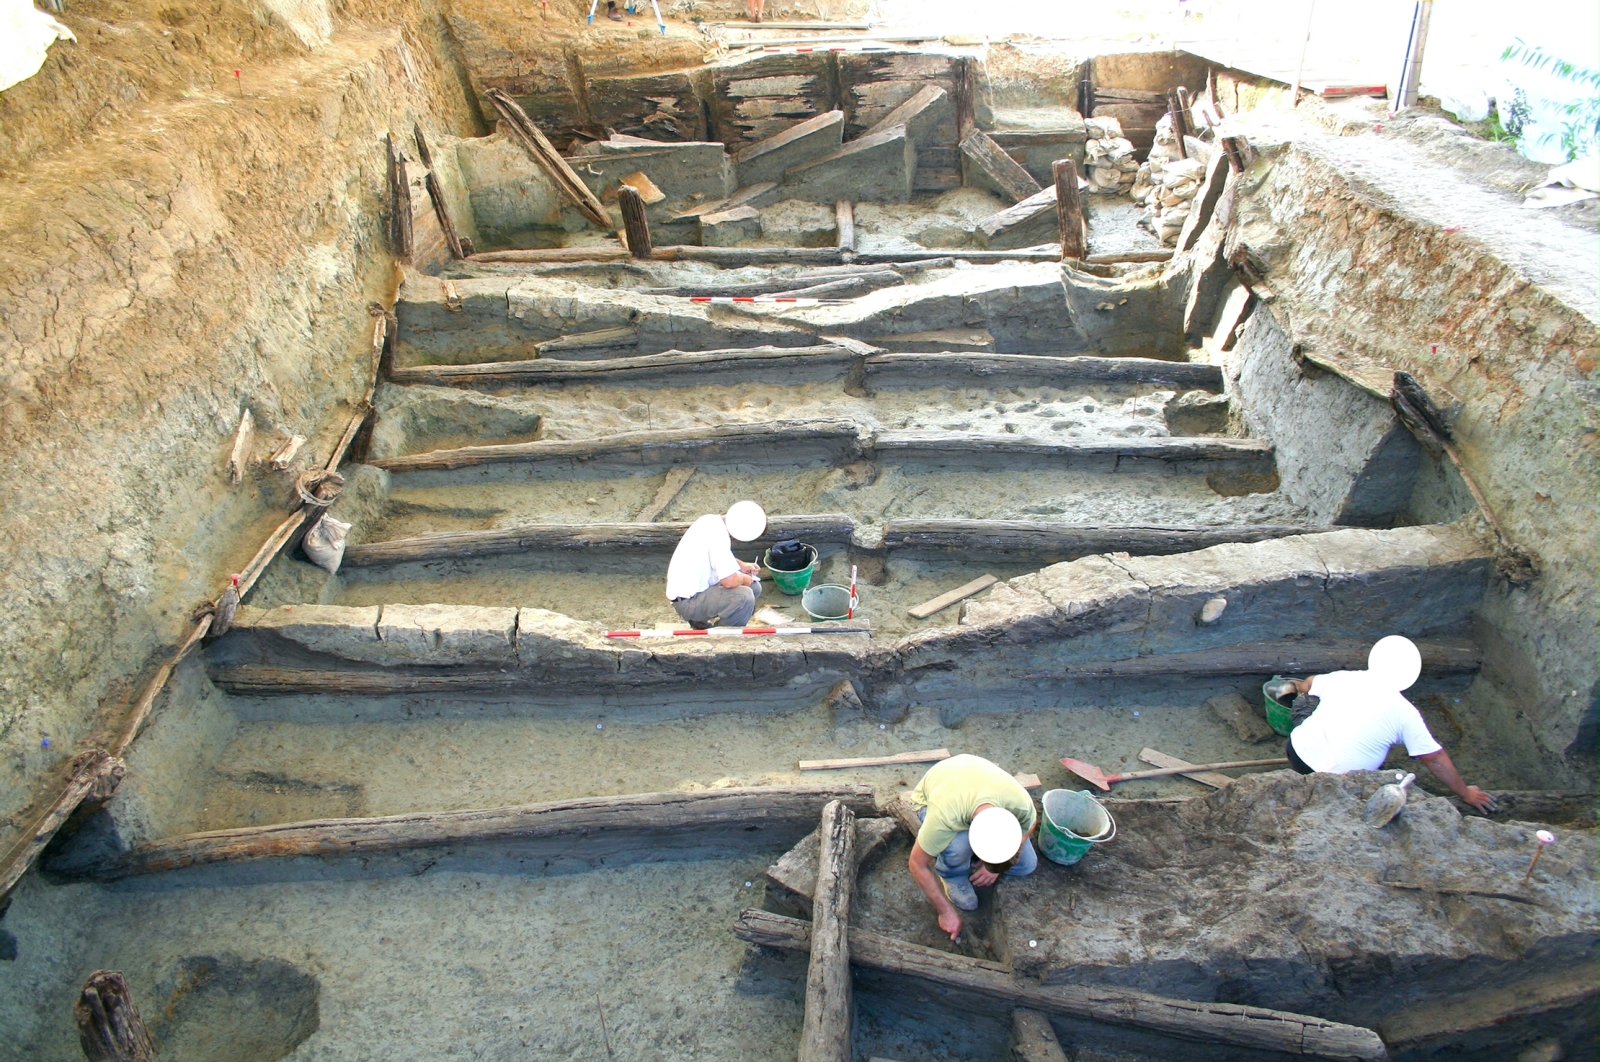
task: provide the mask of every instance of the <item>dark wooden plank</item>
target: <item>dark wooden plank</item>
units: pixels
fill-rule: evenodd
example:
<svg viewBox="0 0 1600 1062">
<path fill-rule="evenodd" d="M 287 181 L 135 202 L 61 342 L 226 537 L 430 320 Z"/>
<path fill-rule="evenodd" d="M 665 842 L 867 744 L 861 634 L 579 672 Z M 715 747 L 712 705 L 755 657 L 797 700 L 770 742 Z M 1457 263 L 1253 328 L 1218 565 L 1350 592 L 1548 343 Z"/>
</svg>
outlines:
<svg viewBox="0 0 1600 1062">
<path fill-rule="evenodd" d="M 637 189 L 627 185 L 618 188 L 618 200 L 623 220 L 627 248 L 634 258 L 651 259 L 653 251 L 649 223 L 642 195 Z"/>
<path fill-rule="evenodd" d="M 962 156 L 972 164 L 983 177 L 997 189 L 1019 203 L 1039 193 L 1041 188 L 1031 175 L 982 130 L 975 130 L 959 142 Z"/>
<path fill-rule="evenodd" d="M 853 1062 L 853 1005 L 849 943 L 849 923 L 857 864 L 855 816 L 841 801 L 833 800 L 824 807 L 819 828 L 820 849 L 804 1013 L 798 1056 L 800 1062 Z"/>
<path fill-rule="evenodd" d="M 1056 193 L 1055 201 L 1060 231 L 1061 252 L 1063 259 L 1082 259 L 1087 251 L 1087 226 L 1079 194 L 1077 167 L 1071 160 L 1058 160 L 1053 165 L 1054 184 Z"/>
<path fill-rule="evenodd" d="M 848 938 L 851 961 L 856 965 L 908 978 L 992 1004 L 1025 1007 L 1050 1014 L 1138 1028 L 1186 1040 L 1306 1056 L 1379 1062 L 1389 1057 L 1383 1042 L 1372 1030 L 1294 1013 L 1240 1005 L 1193 1002 L 1113 986 L 1049 985 L 1015 977 L 1005 965 L 919 946 L 855 927 Z M 745 910 L 734 925 L 734 935 L 749 943 L 790 950 L 807 950 L 811 945 L 812 926 L 804 921 L 757 910 Z"/>
<path fill-rule="evenodd" d="M 1107 552 L 1127 552 L 1137 555 L 1159 555 L 1187 552 L 1229 542 L 1250 542 L 1329 530 L 1324 527 L 1308 525 L 1222 525 L 1211 527 L 1154 527 L 1127 525 L 1075 525 L 1049 522 L 956 520 L 892 520 L 884 529 L 884 547 L 894 553 L 943 552 L 974 555 L 1003 554 L 1025 554 L 1047 559 L 1070 559 Z"/>
</svg>

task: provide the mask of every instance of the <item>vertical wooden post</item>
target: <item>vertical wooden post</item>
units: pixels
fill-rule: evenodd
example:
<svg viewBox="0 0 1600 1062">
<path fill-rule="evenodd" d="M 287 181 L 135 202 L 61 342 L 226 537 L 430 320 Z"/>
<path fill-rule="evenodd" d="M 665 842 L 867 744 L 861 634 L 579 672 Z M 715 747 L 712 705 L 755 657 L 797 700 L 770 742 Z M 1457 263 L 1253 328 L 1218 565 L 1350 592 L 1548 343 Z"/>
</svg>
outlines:
<svg viewBox="0 0 1600 1062">
<path fill-rule="evenodd" d="M 391 215 L 390 225 L 391 251 L 402 262 L 410 262 L 413 253 L 412 208 L 409 185 L 403 156 L 391 135 L 386 135 Z"/>
<path fill-rule="evenodd" d="M 441 187 L 433 171 L 433 165 L 430 150 L 419 124 L 413 130 L 421 161 L 428 171 L 425 177 L 425 186 L 433 206 L 448 248 L 452 256 L 457 259 L 464 258 L 465 254 L 451 217 L 448 205 Z"/>
<path fill-rule="evenodd" d="M 799 1062 L 850 1062 L 853 1058 L 853 1007 L 848 929 L 856 866 L 855 815 L 840 801 L 832 800 L 823 809 L 819 833 L 819 862 L 813 902 L 813 916 L 804 1021 L 798 1055 Z"/>
<path fill-rule="evenodd" d="M 634 258 L 647 259 L 652 258 L 653 250 L 646 211 L 642 196 L 636 189 L 622 184 L 618 193 L 627 245 Z"/>
<path fill-rule="evenodd" d="M 838 248 L 843 251 L 855 251 L 855 233 L 853 203 L 849 200 L 838 200 L 835 205 L 837 244 Z"/>
<path fill-rule="evenodd" d="M 1083 259 L 1086 255 L 1086 226 L 1078 186 L 1078 177 L 1075 164 L 1070 160 L 1056 160 L 1052 166 L 1056 196 L 1056 206 L 1061 236 L 1062 259 Z"/>
<path fill-rule="evenodd" d="M 118 972 L 102 970 L 91 974 L 73 1010 L 84 1055 L 92 1062 L 155 1062 L 157 1057 L 153 1042 L 132 1000 L 125 978 Z"/>
<path fill-rule="evenodd" d="M 1094 91 L 1092 81 L 1088 78 L 1083 78 L 1080 83 L 1080 101 L 1081 115 L 1086 119 L 1092 116 L 1092 112 L 1095 104 Z"/>
<path fill-rule="evenodd" d="M 1243 173 L 1244 165 L 1242 155 L 1242 145 L 1240 139 L 1236 137 L 1223 137 L 1220 142 L 1232 170 L 1236 173 Z"/>
<path fill-rule="evenodd" d="M 1169 93 L 1169 113 L 1172 119 L 1172 126 L 1178 148 L 1179 159 L 1188 159 L 1185 139 L 1188 133 L 1187 125 L 1180 102 L 1177 89 Z"/>
</svg>

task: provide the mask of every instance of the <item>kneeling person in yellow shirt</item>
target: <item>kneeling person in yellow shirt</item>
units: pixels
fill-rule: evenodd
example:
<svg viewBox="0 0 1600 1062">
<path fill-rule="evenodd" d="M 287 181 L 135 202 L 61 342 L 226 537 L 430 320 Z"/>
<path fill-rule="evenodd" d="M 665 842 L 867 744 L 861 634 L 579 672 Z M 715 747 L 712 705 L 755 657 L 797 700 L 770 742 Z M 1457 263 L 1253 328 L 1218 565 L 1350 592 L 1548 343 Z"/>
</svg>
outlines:
<svg viewBox="0 0 1600 1062">
<path fill-rule="evenodd" d="M 1038 858 L 1030 839 L 1037 826 L 1037 813 L 1026 789 L 998 765 L 978 756 L 963 754 L 942 761 L 929 770 L 910 796 L 922 823 L 907 864 L 911 875 L 937 913 L 939 926 L 956 942 L 963 926 L 959 911 L 976 911 L 979 901 L 973 886 L 993 886 L 1002 876 L 1019 877 L 1034 873 Z"/>
</svg>

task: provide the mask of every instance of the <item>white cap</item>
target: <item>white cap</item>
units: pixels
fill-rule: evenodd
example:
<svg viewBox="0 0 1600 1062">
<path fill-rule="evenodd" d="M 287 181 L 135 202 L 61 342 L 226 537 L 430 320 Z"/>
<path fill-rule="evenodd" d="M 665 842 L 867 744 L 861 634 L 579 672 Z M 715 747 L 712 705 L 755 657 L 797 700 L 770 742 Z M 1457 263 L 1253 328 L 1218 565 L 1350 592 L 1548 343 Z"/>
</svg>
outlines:
<svg viewBox="0 0 1600 1062">
<path fill-rule="evenodd" d="M 1014 814 L 1003 808 L 990 805 L 982 808 L 974 818 L 969 828 L 969 840 L 975 856 L 986 863 L 999 864 L 1007 862 L 1020 851 L 1023 835 L 1020 823 Z"/>
<path fill-rule="evenodd" d="M 725 523 L 730 536 L 736 540 L 747 542 L 758 538 L 765 529 L 767 520 L 764 510 L 757 502 L 749 500 L 741 500 L 733 504 L 724 516 Z"/>
<path fill-rule="evenodd" d="M 1417 646 L 1406 637 L 1398 635 L 1389 635 L 1376 642 L 1369 653 L 1367 670 L 1372 677 L 1383 689 L 1398 692 L 1404 691 L 1414 684 L 1421 672 L 1421 656 Z"/>
</svg>

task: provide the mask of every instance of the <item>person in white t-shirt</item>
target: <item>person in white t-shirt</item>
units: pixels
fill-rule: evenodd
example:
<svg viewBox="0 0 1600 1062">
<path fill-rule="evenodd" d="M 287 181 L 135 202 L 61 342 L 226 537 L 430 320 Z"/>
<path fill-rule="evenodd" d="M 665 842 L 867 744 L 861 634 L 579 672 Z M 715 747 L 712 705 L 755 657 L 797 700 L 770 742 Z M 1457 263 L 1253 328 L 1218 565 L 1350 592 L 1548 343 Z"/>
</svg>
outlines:
<svg viewBox="0 0 1600 1062">
<path fill-rule="evenodd" d="M 1370 651 L 1367 671 L 1337 671 L 1301 680 L 1288 680 L 1297 694 L 1315 696 L 1319 701 L 1312 714 L 1292 730 L 1285 751 L 1292 767 L 1304 775 L 1315 772 L 1337 773 L 1380 769 L 1392 745 L 1403 742 L 1409 754 L 1421 762 L 1458 797 L 1482 813 L 1497 810 L 1493 796 L 1463 781 L 1447 751 L 1434 739 L 1416 708 L 1403 694 L 1421 674 L 1421 655 L 1414 643 L 1400 635 L 1392 635 L 1379 640 Z"/>
<path fill-rule="evenodd" d="M 746 500 L 735 502 L 725 514 L 707 514 L 695 519 L 677 545 L 667 569 L 666 596 L 682 619 L 695 629 L 745 625 L 753 613 L 760 590 L 759 565 L 738 560 L 732 553 L 731 540 L 746 542 L 759 538 L 766 526 L 766 514 L 757 502 Z"/>
</svg>

